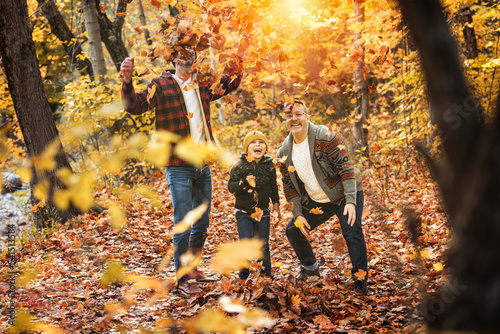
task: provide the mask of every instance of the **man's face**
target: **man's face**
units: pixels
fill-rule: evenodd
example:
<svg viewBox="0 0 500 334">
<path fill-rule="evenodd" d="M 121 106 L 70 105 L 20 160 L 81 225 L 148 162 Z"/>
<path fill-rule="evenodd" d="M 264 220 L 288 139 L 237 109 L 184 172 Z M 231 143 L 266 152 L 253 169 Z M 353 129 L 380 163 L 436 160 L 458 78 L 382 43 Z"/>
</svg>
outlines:
<svg viewBox="0 0 500 334">
<path fill-rule="evenodd" d="M 195 60 L 195 51 L 192 49 L 185 49 L 187 50 L 179 51 L 177 55 L 174 59 L 174 62 L 179 66 L 188 66 L 186 67 L 192 66 Z"/>
<path fill-rule="evenodd" d="M 287 129 L 291 132 L 294 137 L 306 137 L 308 132 L 309 117 L 306 113 L 303 105 L 299 103 L 294 103 L 287 106 L 284 112 L 285 114 L 285 118 Z"/>
</svg>

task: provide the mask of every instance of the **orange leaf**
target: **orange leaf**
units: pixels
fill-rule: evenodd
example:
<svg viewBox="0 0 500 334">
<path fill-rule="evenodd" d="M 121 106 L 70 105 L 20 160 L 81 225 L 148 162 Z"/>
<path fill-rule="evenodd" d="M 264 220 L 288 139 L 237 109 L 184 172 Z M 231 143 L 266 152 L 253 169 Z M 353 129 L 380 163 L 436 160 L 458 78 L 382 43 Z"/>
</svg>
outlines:
<svg viewBox="0 0 500 334">
<path fill-rule="evenodd" d="M 105 13 L 105 6 L 101 3 L 99 3 L 100 11 L 101 13 Z"/>
<path fill-rule="evenodd" d="M 127 14 L 123 12 L 121 13 L 117 13 L 116 16 L 124 16 Z"/>
<path fill-rule="evenodd" d="M 380 147 L 377 142 L 376 144 L 375 142 L 375 146 L 374 144 L 371 148 L 374 153 L 378 153 L 376 152 L 380 151 L 381 148 Z"/>
<path fill-rule="evenodd" d="M 371 93 L 375 93 L 376 91 L 376 87 L 375 83 L 370 86 L 368 88 L 370 92 Z"/>
<path fill-rule="evenodd" d="M 357 102 L 357 98 L 354 98 L 350 100 L 350 103 L 355 104 Z"/>
<path fill-rule="evenodd" d="M 140 28 L 142 27 L 134 27 L 134 30 L 140 34 L 144 33 L 142 32 L 144 31 Z"/>
<path fill-rule="evenodd" d="M 294 225 L 298 228 L 300 228 L 304 226 L 304 223 L 301 221 L 296 219 L 294 222 Z"/>
<path fill-rule="evenodd" d="M 193 113 L 189 112 L 188 111 L 188 116 L 186 116 L 190 119 L 194 118 L 193 117 Z"/>
<path fill-rule="evenodd" d="M 334 114 L 335 112 L 333 105 L 330 105 L 327 110 L 326 113 L 330 115 Z"/>
<path fill-rule="evenodd" d="M 293 173 L 294 171 L 295 173 L 296 169 L 294 166 L 289 166 L 288 169 L 288 171 Z"/>
<path fill-rule="evenodd" d="M 251 216 L 251 218 L 256 219 L 254 220 L 260 221 L 261 218 L 263 214 L 263 210 L 259 208 L 256 208 L 256 210 Z"/>
<path fill-rule="evenodd" d="M 322 208 L 316 207 L 318 208 L 314 208 L 309 211 L 310 213 L 318 215 L 323 213 L 324 212 L 320 209 Z"/>
<path fill-rule="evenodd" d="M 367 273 L 367 272 L 361 269 L 360 269 L 354 274 L 358 280 L 365 280 Z"/>
<path fill-rule="evenodd" d="M 157 0 L 151 0 L 151 5 L 156 6 L 158 8 L 162 7 L 161 6 L 161 3 Z"/>
</svg>

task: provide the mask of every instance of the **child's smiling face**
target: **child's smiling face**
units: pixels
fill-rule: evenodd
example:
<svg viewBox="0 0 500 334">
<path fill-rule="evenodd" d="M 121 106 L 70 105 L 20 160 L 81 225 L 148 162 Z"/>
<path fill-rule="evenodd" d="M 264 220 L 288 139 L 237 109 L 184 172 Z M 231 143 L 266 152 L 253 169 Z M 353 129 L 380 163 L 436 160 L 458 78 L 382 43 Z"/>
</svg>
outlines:
<svg viewBox="0 0 500 334">
<path fill-rule="evenodd" d="M 248 157 L 250 161 L 260 161 L 261 158 L 265 155 L 266 151 L 266 144 L 263 140 L 259 139 L 254 139 L 249 145 L 247 151 L 247 157 Z"/>
</svg>

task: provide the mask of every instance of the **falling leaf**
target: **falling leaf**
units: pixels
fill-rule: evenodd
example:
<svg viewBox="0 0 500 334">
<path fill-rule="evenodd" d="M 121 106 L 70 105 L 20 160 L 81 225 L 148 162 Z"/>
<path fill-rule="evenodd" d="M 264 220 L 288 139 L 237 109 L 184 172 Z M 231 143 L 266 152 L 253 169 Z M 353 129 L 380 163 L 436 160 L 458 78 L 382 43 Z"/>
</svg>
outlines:
<svg viewBox="0 0 500 334">
<path fill-rule="evenodd" d="M 378 143 L 375 143 L 371 148 L 374 153 L 375 153 L 379 152 L 381 148 L 380 147 Z"/>
<path fill-rule="evenodd" d="M 256 187 L 255 178 L 256 177 L 247 177 L 246 179 L 250 186 L 254 188 Z"/>
<path fill-rule="evenodd" d="M 374 83 L 368 87 L 370 93 L 375 93 L 376 91 L 376 84 Z"/>
<path fill-rule="evenodd" d="M 361 269 L 360 269 L 353 275 L 359 280 L 365 280 L 367 273 L 367 272 Z"/>
<path fill-rule="evenodd" d="M 232 313 L 241 313 L 246 311 L 247 309 L 244 304 L 240 301 L 236 299 L 233 300 L 227 296 L 221 296 L 219 299 L 219 303 L 224 311 Z"/>
<path fill-rule="evenodd" d="M 330 105 L 327 110 L 326 113 L 330 115 L 334 114 L 335 112 L 334 106 L 332 105 Z"/>
<path fill-rule="evenodd" d="M 176 225 L 175 226 L 173 232 L 177 234 L 182 233 L 186 231 L 196 222 L 200 219 L 207 210 L 208 208 L 208 203 L 205 202 L 200 205 L 196 208 L 190 211 L 184 216 L 183 220 Z"/>
<path fill-rule="evenodd" d="M 235 243 L 227 243 L 220 246 L 217 252 L 213 257 L 211 264 L 212 269 L 217 272 L 229 275 L 232 270 L 238 270 L 249 267 L 251 260 L 262 258 L 262 248 L 263 242 L 258 239 L 242 239 Z"/>
<path fill-rule="evenodd" d="M 252 214 L 251 215 L 252 218 L 258 221 L 260 221 L 261 218 L 263 214 L 263 210 L 257 207 L 256 209 L 255 207 L 255 212 Z"/>
<path fill-rule="evenodd" d="M 105 6 L 101 3 L 99 3 L 100 11 L 101 13 L 105 13 L 106 11 L 105 10 Z"/>
<path fill-rule="evenodd" d="M 435 271 L 439 271 L 438 272 L 443 270 L 444 269 L 443 265 L 439 262 L 438 262 L 434 264 L 433 267 Z"/>
<path fill-rule="evenodd" d="M 156 91 L 156 85 L 153 84 L 152 86 L 148 88 L 148 94 L 147 99 L 149 105 L 150 101 L 153 97 Z"/>
<path fill-rule="evenodd" d="M 316 207 L 318 208 L 314 208 L 309 211 L 310 213 L 318 215 L 321 214 L 323 214 L 323 210 L 320 209 L 322 208 Z"/>
<path fill-rule="evenodd" d="M 296 169 L 294 166 L 289 166 L 288 169 L 288 171 L 293 173 L 294 171 L 295 173 Z"/>
<path fill-rule="evenodd" d="M 160 1 L 156 0 L 151 0 L 151 5 L 156 6 L 158 8 L 160 8 L 162 4 L 161 3 Z"/>
<path fill-rule="evenodd" d="M 111 219 L 111 223 L 112 227 L 118 230 L 120 230 L 122 227 L 124 223 L 126 218 L 125 214 L 121 208 L 117 205 L 110 205 L 109 208 L 109 212 Z"/>
<path fill-rule="evenodd" d="M 141 27 L 137 26 L 133 28 L 134 30 L 140 34 L 142 34 L 144 32 Z"/>
<path fill-rule="evenodd" d="M 118 260 L 113 259 L 108 262 L 107 268 L 104 273 L 101 277 L 100 281 L 102 285 L 107 286 L 113 283 L 123 281 L 125 278 L 125 269 L 122 265 Z"/>
<path fill-rule="evenodd" d="M 64 332 L 59 328 L 55 326 L 38 322 L 35 322 L 32 328 L 38 331 L 41 331 L 42 334 L 63 334 Z"/>
</svg>

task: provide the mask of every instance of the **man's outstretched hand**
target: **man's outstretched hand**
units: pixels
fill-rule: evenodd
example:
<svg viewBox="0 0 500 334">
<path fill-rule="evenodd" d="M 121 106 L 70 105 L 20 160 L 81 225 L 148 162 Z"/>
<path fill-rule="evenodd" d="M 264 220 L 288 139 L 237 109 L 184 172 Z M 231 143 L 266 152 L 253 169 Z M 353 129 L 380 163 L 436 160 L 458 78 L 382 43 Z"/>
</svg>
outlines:
<svg viewBox="0 0 500 334">
<path fill-rule="evenodd" d="M 134 66 L 134 58 L 132 57 L 127 57 L 122 63 L 120 69 L 125 83 L 129 83 L 131 82 Z"/>
</svg>

